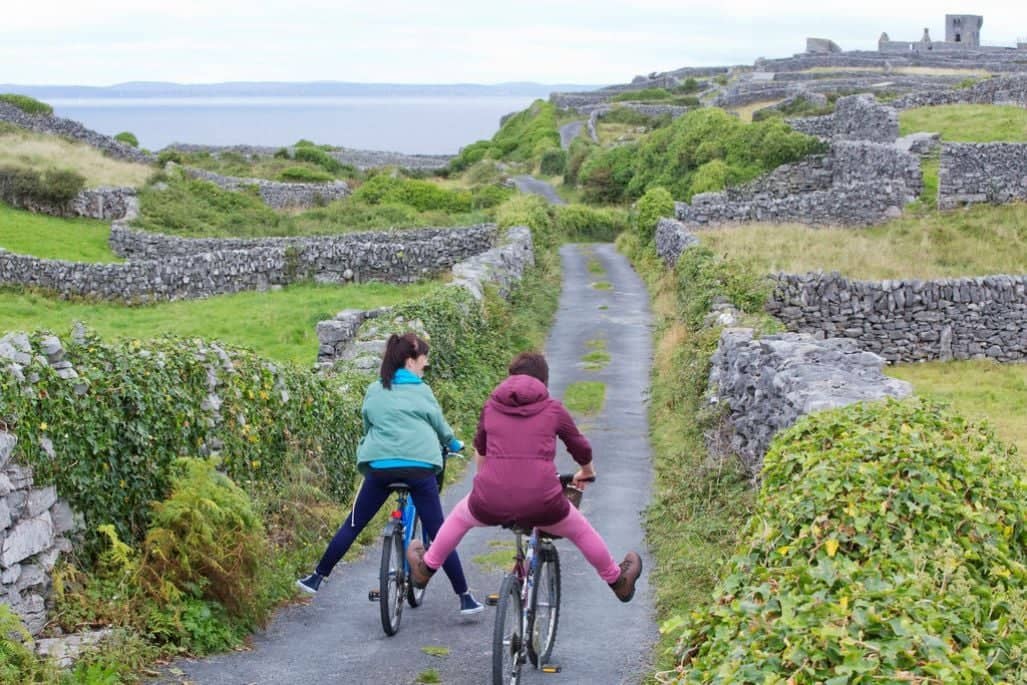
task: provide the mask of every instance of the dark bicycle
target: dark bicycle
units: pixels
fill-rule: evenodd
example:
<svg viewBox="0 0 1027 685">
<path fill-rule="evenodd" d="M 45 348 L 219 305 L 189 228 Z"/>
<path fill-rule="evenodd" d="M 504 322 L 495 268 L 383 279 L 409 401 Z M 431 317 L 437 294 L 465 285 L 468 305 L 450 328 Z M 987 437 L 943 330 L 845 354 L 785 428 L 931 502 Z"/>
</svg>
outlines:
<svg viewBox="0 0 1027 685">
<path fill-rule="evenodd" d="M 382 627 L 387 636 L 393 636 L 399 631 L 404 602 L 414 608 L 422 604 L 425 588 L 414 588 L 411 581 L 409 564 L 406 560 L 406 550 L 412 540 L 420 538 L 427 547 L 431 540 L 424 531 L 406 483 L 398 481 L 388 485 L 388 489 L 396 494 L 395 505 L 385 526 L 379 575 L 379 589 L 369 592 L 369 600 L 379 602 Z M 444 464 L 446 458 L 457 455 L 444 450 Z"/>
<path fill-rule="evenodd" d="M 558 672 L 560 667 L 549 664 L 556 637 L 559 620 L 561 584 L 559 556 L 552 537 L 536 528 L 524 528 L 516 526 L 503 526 L 514 532 L 516 552 L 512 569 L 503 579 L 499 593 L 488 598 L 488 603 L 497 606 L 492 649 L 493 662 L 492 675 L 493 685 L 518 685 L 522 665 L 528 661 L 536 668 L 546 672 Z M 560 474 L 560 480 L 565 492 L 574 505 L 578 505 L 582 491 L 572 485 L 573 474 Z"/>
</svg>

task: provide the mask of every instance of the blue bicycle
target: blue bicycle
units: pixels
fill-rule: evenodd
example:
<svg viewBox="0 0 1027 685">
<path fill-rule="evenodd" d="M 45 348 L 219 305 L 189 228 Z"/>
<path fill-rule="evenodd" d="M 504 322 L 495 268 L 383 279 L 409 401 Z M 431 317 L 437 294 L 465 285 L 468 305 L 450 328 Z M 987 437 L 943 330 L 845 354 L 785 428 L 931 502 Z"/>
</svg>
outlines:
<svg viewBox="0 0 1027 685">
<path fill-rule="evenodd" d="M 409 565 L 406 560 L 406 550 L 412 540 L 419 537 L 427 547 L 431 540 L 424 531 L 406 483 L 397 481 L 388 485 L 389 491 L 396 494 L 395 505 L 383 532 L 383 542 L 379 578 L 379 589 L 369 592 L 369 600 L 379 602 L 382 627 L 387 636 L 393 636 L 398 632 L 405 602 L 415 609 L 422 604 L 425 588 L 416 589 L 411 582 Z M 444 465 L 447 458 L 455 455 L 444 449 Z M 439 479 L 441 484 L 442 477 L 441 473 Z"/>
</svg>

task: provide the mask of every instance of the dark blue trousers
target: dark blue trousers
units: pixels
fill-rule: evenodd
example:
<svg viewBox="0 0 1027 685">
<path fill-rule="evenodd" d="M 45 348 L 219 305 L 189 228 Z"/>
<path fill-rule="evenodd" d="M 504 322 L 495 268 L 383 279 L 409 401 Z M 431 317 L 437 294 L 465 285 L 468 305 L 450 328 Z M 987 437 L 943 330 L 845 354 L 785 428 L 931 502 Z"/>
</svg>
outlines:
<svg viewBox="0 0 1027 685">
<path fill-rule="evenodd" d="M 366 475 L 354 504 L 353 510 L 330 542 L 315 571 L 327 577 L 351 546 L 358 535 L 370 521 L 389 497 L 388 483 L 400 481 L 407 483 L 423 528 L 431 539 L 435 537 L 444 520 L 437 479 L 434 474 L 423 477 L 397 477 L 386 470 L 379 472 L 372 470 Z M 468 587 L 458 555 L 455 551 L 446 558 L 443 568 L 450 581 L 454 591 L 458 594 L 467 593 Z"/>
</svg>

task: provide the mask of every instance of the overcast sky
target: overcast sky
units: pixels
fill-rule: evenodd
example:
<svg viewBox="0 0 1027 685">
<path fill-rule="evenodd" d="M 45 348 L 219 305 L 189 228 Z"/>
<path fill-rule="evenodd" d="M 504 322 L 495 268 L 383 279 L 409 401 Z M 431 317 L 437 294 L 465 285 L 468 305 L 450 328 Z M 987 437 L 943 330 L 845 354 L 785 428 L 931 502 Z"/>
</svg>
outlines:
<svg viewBox="0 0 1027 685">
<path fill-rule="evenodd" d="M 202 83 L 229 81 L 300 81 L 321 80 L 405 83 L 490 83 L 524 81 L 603 84 L 628 81 L 633 75 L 692 65 L 749 64 L 758 56 L 780 57 L 803 51 L 806 36 L 833 38 L 843 49 L 873 49 L 882 30 L 895 40 L 918 40 L 926 26 L 935 40 L 943 40 L 945 12 L 983 14 L 982 42 L 989 44 L 1014 46 L 1017 36 L 1027 36 L 1027 2 L 1017 0 L 988 1 L 949 6 L 920 0 L 866 0 L 837 7 L 825 0 L 764 2 L 752 0 L 687 1 L 677 0 L 512 0 L 388 0 L 381 2 L 338 0 L 239 1 L 235 0 L 30 0 L 14 3 L 0 20 L 0 83 L 86 85 L 105 85 L 139 80 Z"/>
</svg>

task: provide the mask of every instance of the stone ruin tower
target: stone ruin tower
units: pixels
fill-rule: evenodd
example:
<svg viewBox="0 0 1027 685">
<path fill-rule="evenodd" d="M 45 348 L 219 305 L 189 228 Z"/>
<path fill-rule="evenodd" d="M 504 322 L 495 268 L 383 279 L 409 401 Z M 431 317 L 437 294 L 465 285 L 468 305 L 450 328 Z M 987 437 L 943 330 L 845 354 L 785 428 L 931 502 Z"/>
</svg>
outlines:
<svg viewBox="0 0 1027 685">
<path fill-rule="evenodd" d="M 980 30 L 983 23 L 983 17 L 979 15 L 962 15 L 946 14 L 945 18 L 946 30 L 946 42 L 958 44 L 964 47 L 972 48 L 980 47 Z"/>
</svg>

